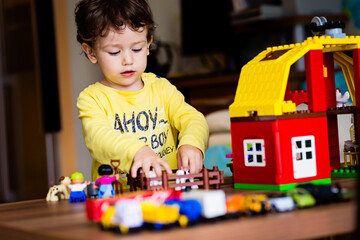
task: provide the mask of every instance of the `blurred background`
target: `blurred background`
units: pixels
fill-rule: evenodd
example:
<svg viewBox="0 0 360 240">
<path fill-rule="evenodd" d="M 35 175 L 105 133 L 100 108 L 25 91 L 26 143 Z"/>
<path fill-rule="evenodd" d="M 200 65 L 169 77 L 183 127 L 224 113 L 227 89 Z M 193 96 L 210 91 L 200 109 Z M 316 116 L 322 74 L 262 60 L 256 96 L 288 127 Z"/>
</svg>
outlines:
<svg viewBox="0 0 360 240">
<path fill-rule="evenodd" d="M 80 170 L 89 181 L 92 160 L 84 143 L 76 103 L 77 96 L 85 87 L 101 79 L 102 75 L 97 66 L 90 63 L 81 52 L 81 47 L 76 40 L 76 29 L 74 21 L 74 10 L 77 0 L 0 0 L 0 202 L 5 202 L 39 198 L 45 197 L 50 184 L 57 184 L 60 176 Z M 356 0 L 286 0 L 282 1 L 270 0 L 148 0 L 158 27 L 149 57 L 147 71 L 151 71 L 172 81 L 185 96 L 186 100 L 205 114 L 221 109 L 225 109 L 233 100 L 241 67 L 267 47 L 299 42 L 312 35 L 308 26 L 313 16 L 324 15 L 330 20 L 340 20 L 346 23 L 345 32 L 349 35 L 360 35 L 360 3 Z M 295 79 L 291 84 L 293 88 L 301 88 L 305 77 L 303 64 L 299 61 L 292 71 Z"/>
</svg>

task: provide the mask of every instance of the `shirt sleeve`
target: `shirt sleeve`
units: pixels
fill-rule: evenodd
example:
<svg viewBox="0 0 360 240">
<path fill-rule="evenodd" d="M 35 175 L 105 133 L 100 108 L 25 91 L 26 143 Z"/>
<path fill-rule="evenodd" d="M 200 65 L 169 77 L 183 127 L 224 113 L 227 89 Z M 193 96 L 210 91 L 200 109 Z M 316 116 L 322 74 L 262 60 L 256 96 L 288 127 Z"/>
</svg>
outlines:
<svg viewBox="0 0 360 240">
<path fill-rule="evenodd" d="M 178 148 L 183 145 L 187 144 L 199 148 L 202 152 L 204 157 L 208 141 L 209 131 L 207 123 L 205 118 L 203 114 L 198 111 L 193 107 L 187 103 L 185 101 L 183 94 L 179 91 L 170 82 L 166 81 L 165 88 L 166 96 L 168 104 L 167 106 L 170 120 L 172 124 L 179 132 L 178 138 L 179 140 Z"/>
<path fill-rule="evenodd" d="M 79 96 L 77 101 L 77 105 L 79 112 L 79 117 L 82 122 L 82 129 L 86 145 L 93 159 L 103 164 L 108 164 L 111 159 L 120 159 L 120 169 L 125 172 L 129 172 L 135 153 L 142 147 L 146 145 L 146 144 L 130 134 L 120 134 L 112 125 L 106 114 L 106 109 L 101 105 L 97 99 L 86 92 L 83 91 Z"/>
</svg>

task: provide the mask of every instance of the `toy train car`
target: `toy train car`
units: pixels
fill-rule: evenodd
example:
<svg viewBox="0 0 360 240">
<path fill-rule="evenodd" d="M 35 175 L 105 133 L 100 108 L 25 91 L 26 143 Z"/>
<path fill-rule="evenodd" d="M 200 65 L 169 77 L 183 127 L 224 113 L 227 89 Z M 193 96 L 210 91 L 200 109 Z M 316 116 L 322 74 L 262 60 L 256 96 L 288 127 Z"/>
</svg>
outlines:
<svg viewBox="0 0 360 240">
<path fill-rule="evenodd" d="M 114 205 L 118 202 L 125 199 L 135 199 L 139 201 L 151 200 L 159 202 L 163 202 L 166 200 L 176 197 L 176 192 L 172 190 L 164 190 L 162 191 L 146 191 L 134 192 L 117 196 L 113 198 L 88 199 L 86 202 L 86 208 L 87 218 L 92 221 L 99 222 L 104 210 L 107 205 Z"/>
<path fill-rule="evenodd" d="M 211 191 L 201 190 L 195 190 L 188 192 L 184 192 L 181 194 L 181 198 L 184 199 L 192 199 L 196 200 L 201 204 L 202 210 L 201 214 L 203 218 L 210 219 L 218 217 L 223 216 L 227 213 L 226 208 L 226 198 L 225 194 L 223 190 L 215 190 Z"/>
<path fill-rule="evenodd" d="M 267 196 L 263 194 L 244 195 L 238 194 L 236 194 L 228 197 L 226 202 L 227 210 L 230 214 L 241 214 L 251 216 L 249 215 L 259 214 L 263 214 L 269 212 L 272 208 L 272 206 Z"/>
<path fill-rule="evenodd" d="M 261 214 L 265 214 L 269 212 L 278 212 L 291 211 L 297 208 L 301 208 L 314 206 L 315 200 L 309 202 L 308 198 L 313 196 L 310 194 L 301 194 L 300 191 L 306 191 L 303 187 L 310 187 L 299 185 L 294 195 L 294 189 L 289 190 L 279 196 L 273 197 L 269 197 L 263 194 L 252 194 L 248 195 L 236 194 L 226 197 L 224 190 L 193 190 L 189 192 L 184 192 L 172 190 L 148 191 L 143 191 L 135 193 L 124 194 L 118 197 L 105 199 L 91 199 L 87 200 L 86 205 L 87 216 L 89 220 L 99 222 L 102 229 L 107 230 L 114 230 L 123 234 L 147 228 L 158 230 L 175 226 L 185 227 L 205 220 L 221 219 L 232 217 L 249 216 Z M 336 201 L 348 199 L 343 197 L 341 198 L 336 198 Z M 315 185 L 313 188 L 318 189 Z M 342 192 L 346 192 L 344 188 Z"/>
<path fill-rule="evenodd" d="M 156 230 L 177 225 L 185 227 L 189 224 L 195 223 L 203 219 L 211 219 L 223 216 L 227 214 L 226 205 L 226 199 L 224 191 L 220 190 L 209 191 L 203 190 L 196 190 L 189 192 L 183 192 L 171 190 L 153 191 L 148 191 L 121 195 L 120 197 L 104 199 L 89 199 L 86 204 L 87 218 L 92 221 L 99 222 L 102 229 L 107 230 L 114 230 L 121 233 L 125 233 L 145 227 L 151 227 Z"/>
<path fill-rule="evenodd" d="M 100 219 L 100 226 L 104 229 L 112 229 L 118 231 L 122 233 L 127 233 L 131 230 L 139 229 L 143 224 L 143 214 L 141 206 L 139 201 L 132 199 L 124 199 L 115 203 L 115 205 L 109 205 L 103 209 L 103 212 Z"/>
</svg>

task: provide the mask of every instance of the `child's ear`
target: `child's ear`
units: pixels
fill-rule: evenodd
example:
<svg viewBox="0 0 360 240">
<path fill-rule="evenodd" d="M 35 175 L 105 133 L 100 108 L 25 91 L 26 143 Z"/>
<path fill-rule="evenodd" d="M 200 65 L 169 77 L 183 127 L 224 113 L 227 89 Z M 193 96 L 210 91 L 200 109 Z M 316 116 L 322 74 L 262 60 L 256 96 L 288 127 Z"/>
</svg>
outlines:
<svg viewBox="0 0 360 240">
<path fill-rule="evenodd" d="M 147 44 L 147 55 L 149 55 L 150 51 L 149 51 L 151 43 L 152 43 L 153 39 L 152 37 L 151 39 Z"/>
<path fill-rule="evenodd" d="M 85 43 L 82 43 L 82 49 L 86 54 L 89 60 L 93 63 L 97 63 L 97 60 L 96 55 L 92 47 Z"/>
</svg>

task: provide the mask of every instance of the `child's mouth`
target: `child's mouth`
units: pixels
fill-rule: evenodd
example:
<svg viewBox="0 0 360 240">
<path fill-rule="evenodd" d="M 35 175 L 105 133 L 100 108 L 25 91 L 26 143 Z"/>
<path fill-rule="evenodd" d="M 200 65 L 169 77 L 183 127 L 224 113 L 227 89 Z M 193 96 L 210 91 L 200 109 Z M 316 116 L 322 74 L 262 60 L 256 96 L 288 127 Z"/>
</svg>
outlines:
<svg viewBox="0 0 360 240">
<path fill-rule="evenodd" d="M 128 77 L 133 75 L 135 72 L 136 71 L 130 71 L 132 70 L 128 71 L 125 71 L 121 73 L 121 75 Z"/>
</svg>

